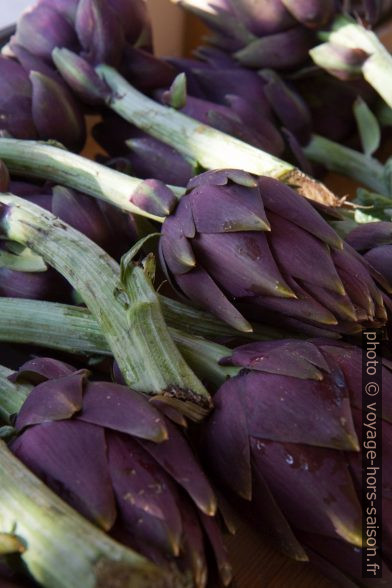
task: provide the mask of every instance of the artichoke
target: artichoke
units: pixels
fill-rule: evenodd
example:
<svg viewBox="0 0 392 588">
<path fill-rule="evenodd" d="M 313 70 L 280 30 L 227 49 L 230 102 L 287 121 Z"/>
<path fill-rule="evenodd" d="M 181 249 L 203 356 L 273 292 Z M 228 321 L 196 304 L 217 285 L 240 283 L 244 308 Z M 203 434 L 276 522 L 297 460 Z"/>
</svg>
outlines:
<svg viewBox="0 0 392 588">
<path fill-rule="evenodd" d="M 324 27 L 332 17 L 336 9 L 334 0 L 280 0 L 272 2 L 268 0 L 258 0 L 252 3 L 246 0 L 237 1 L 227 0 L 212 3 L 207 0 L 180 0 L 180 4 L 199 15 L 213 31 L 211 42 L 233 54 L 240 63 L 252 68 L 289 69 L 300 66 L 307 61 L 309 49 L 314 45 L 315 39 L 314 30 Z"/>
<path fill-rule="evenodd" d="M 58 185 L 45 185 L 41 186 L 21 181 L 11 181 L 9 185 L 10 192 L 38 205 L 47 210 L 85 235 L 113 257 L 119 258 L 128 250 L 136 235 L 131 223 L 131 219 L 126 216 L 113 206 L 105 202 L 93 198 L 75 190 Z"/>
<path fill-rule="evenodd" d="M 348 234 L 345 238 L 347 243 L 361 254 L 365 260 L 369 263 L 390 283 L 392 283 L 392 223 L 384 221 L 367 223 L 359 225 Z M 392 302 L 391 297 L 384 293 L 384 302 L 388 312 L 387 330 L 389 337 L 389 341 L 386 347 L 391 354 L 392 348 L 390 341 L 392 336 Z"/>
<path fill-rule="evenodd" d="M 238 170 L 222 170 L 199 175 L 189 182 L 186 195 L 182 197 L 175 211 L 163 224 L 160 251 L 163 265 L 174 286 L 195 303 L 200 305 L 231 325 L 243 331 L 251 330 L 247 318 L 270 322 L 310 333 L 357 333 L 365 324 L 381 325 L 385 323 L 386 315 L 382 294 L 372 276 L 389 288 L 381 276 L 341 239 L 309 202 L 302 198 L 290 188 L 274 179 L 265 177 L 256 178 Z"/>
<path fill-rule="evenodd" d="M 27 71 L 23 67 L 28 63 L 24 59 L 26 52 L 20 54 L 20 63 L 4 56 L 0 56 L 0 131 L 20 139 L 52 139 L 60 142 L 70 149 L 80 150 L 84 144 L 86 131 L 81 106 L 69 90 L 59 75 L 38 57 L 31 62 Z"/>
<path fill-rule="evenodd" d="M 93 128 L 93 135 L 95 139 L 105 150 L 109 154 L 109 158 L 105 157 L 101 158 L 108 165 L 126 173 L 130 173 L 134 176 L 145 179 L 153 178 L 168 184 L 184 187 L 195 173 L 195 166 L 184 158 L 180 153 L 173 148 L 139 130 L 116 115 L 111 113 L 105 114 Z"/>
<path fill-rule="evenodd" d="M 32 76 L 39 63 L 38 70 L 52 71 L 52 52 L 56 49 L 65 49 L 73 52 L 76 62 L 76 80 L 71 85 L 73 89 L 85 102 L 95 104 L 105 96 L 105 86 L 94 72 L 93 66 L 100 63 L 106 63 L 117 67 L 125 77 L 143 89 L 154 88 L 170 83 L 174 76 L 174 70 L 170 65 L 154 57 L 151 53 L 151 34 L 149 18 L 144 0 L 73 0 L 69 3 L 64 0 L 59 0 L 54 3 L 49 0 L 41 0 L 22 14 L 18 21 L 15 35 L 11 39 L 7 47 L 8 55 L 15 57 Z M 63 76 L 67 82 L 67 74 Z"/>
<path fill-rule="evenodd" d="M 251 343 L 235 349 L 223 363 L 241 367 L 240 374 L 224 383 L 214 397 L 215 410 L 205 425 L 201 440 L 205 459 L 214 475 L 239 504 L 242 513 L 246 513 L 265 531 L 276 540 L 285 553 L 299 560 L 310 559 L 332 575 L 337 585 L 358 586 L 390 586 L 392 579 L 391 473 L 392 429 L 391 397 L 392 377 L 389 364 L 382 367 L 383 393 L 383 412 L 377 418 L 382 419 L 383 459 L 382 501 L 383 513 L 383 579 L 365 581 L 361 576 L 362 515 L 361 502 L 362 457 L 359 441 L 362 429 L 362 349 L 343 343 L 320 339 L 306 341 L 290 340 Z"/>
<path fill-rule="evenodd" d="M 16 375 L 17 381 L 29 381 L 35 385 L 16 417 L 15 425 L 18 435 L 9 445 L 13 453 L 62 498 L 87 518 L 119 540 L 163 566 L 175 565 L 199 587 L 205 586 L 207 579 L 206 549 L 208 544 L 213 551 L 222 581 L 226 586 L 231 580 L 231 570 L 215 516 L 217 507 L 215 495 L 185 438 L 171 418 L 182 423 L 182 417 L 173 409 L 166 407 L 167 417 L 142 396 L 126 387 L 108 382 L 88 381 L 88 373 L 52 359 L 43 358 L 30 361 L 21 367 Z"/>
<path fill-rule="evenodd" d="M 115 258 L 119 258 L 128 250 L 130 243 L 137 239 L 136 230 L 132 225 L 130 219 L 112 206 L 104 202 L 93 199 L 81 193 L 61 186 L 39 185 L 32 184 L 22 181 L 9 181 L 9 177 L 4 173 L 3 192 L 9 191 L 46 209 L 84 234 Z M 0 269 L 0 296 L 7 296 L 51 301 L 66 302 L 71 300 L 71 289 L 68 283 L 54 270 L 45 266 L 38 268 L 14 268 L 6 263 Z M 12 254 L 12 244 L 4 240 L 0 242 L 0 254 Z M 17 263 L 17 258 L 14 254 L 10 259 Z"/>
<path fill-rule="evenodd" d="M 354 229 L 345 237 L 345 241 L 352 247 L 363 255 L 363 257 L 392 284 L 392 223 L 384 221 L 377 222 L 367 223 L 360 225 Z"/>
</svg>

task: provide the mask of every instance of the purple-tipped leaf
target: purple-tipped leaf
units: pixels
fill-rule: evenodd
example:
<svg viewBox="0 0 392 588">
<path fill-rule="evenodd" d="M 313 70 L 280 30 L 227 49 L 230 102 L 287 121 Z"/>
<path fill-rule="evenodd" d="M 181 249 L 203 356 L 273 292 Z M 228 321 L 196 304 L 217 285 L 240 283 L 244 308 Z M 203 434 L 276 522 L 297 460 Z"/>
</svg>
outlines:
<svg viewBox="0 0 392 588">
<path fill-rule="evenodd" d="M 38 72 L 31 72 L 30 77 L 33 89 L 32 108 L 33 120 L 41 138 L 46 139 L 53 139 L 59 141 L 67 147 L 71 149 L 79 150 L 85 142 L 85 125 L 82 113 L 77 103 L 67 88 L 53 79 Z"/>
<path fill-rule="evenodd" d="M 73 28 L 69 22 L 49 3 L 39 3 L 24 12 L 18 21 L 15 37 L 15 42 L 25 48 L 33 54 L 50 62 L 52 50 L 57 47 L 77 48 L 78 42 Z"/>
<path fill-rule="evenodd" d="M 166 425 L 169 435 L 169 439 L 157 445 L 147 441 L 138 440 L 142 446 L 179 485 L 183 487 L 201 511 L 211 516 L 215 514 L 216 508 L 216 499 L 211 487 L 207 479 L 184 436 L 179 432 L 174 424 L 166 421 Z"/>
<path fill-rule="evenodd" d="M 119 510 L 126 525 L 136 532 L 139 538 L 158 547 L 168 554 L 179 555 L 182 528 L 180 513 L 177 506 L 177 492 L 170 478 L 154 460 L 138 443 L 128 436 L 108 432 L 108 456 L 110 473 Z"/>
<path fill-rule="evenodd" d="M 78 415 L 78 419 L 87 422 L 154 442 L 161 442 L 167 439 L 167 430 L 164 420 L 158 411 L 140 394 L 124 386 L 107 382 L 92 382 L 87 385 L 83 400 L 82 412 Z"/>
<path fill-rule="evenodd" d="M 83 370 L 73 374 L 44 382 L 35 387 L 29 395 L 18 414 L 15 425 L 16 429 L 20 430 L 28 426 L 42 423 L 69 419 L 82 408 L 83 390 L 87 373 Z"/>
<path fill-rule="evenodd" d="M 12 443 L 11 449 L 16 456 L 62 498 L 82 514 L 100 526 L 105 530 L 109 530 L 113 525 L 116 517 L 116 507 L 109 475 L 106 455 L 107 451 L 104 430 L 89 424 L 73 421 L 58 421 L 34 426 L 28 429 Z"/>
</svg>

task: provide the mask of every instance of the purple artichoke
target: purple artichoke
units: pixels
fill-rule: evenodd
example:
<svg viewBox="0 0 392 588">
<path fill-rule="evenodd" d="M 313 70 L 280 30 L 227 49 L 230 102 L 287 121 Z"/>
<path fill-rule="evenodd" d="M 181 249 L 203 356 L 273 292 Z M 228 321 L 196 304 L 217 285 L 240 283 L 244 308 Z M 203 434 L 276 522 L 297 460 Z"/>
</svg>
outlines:
<svg viewBox="0 0 392 588">
<path fill-rule="evenodd" d="M 392 375 L 389 364 L 382 368 L 383 392 L 382 434 L 384 463 L 382 488 L 383 514 L 383 580 L 362 581 L 361 554 L 362 537 L 361 480 L 362 459 L 360 449 L 362 421 L 362 350 L 348 344 L 319 339 L 305 341 L 287 340 L 247 344 L 237 349 L 223 363 L 243 368 L 239 375 L 225 382 L 214 397 L 215 410 L 205 425 L 202 438 L 205 461 L 222 486 L 237 500 L 243 513 L 247 513 L 269 536 L 273 536 L 285 553 L 299 560 L 309 559 L 333 575 L 337 585 L 354 586 L 349 582 L 356 580 L 360 586 L 390 586 L 392 579 L 392 496 L 391 492 L 392 470 L 390 466 L 392 455 Z"/>
<path fill-rule="evenodd" d="M 205 586 L 207 579 L 206 549 L 208 544 L 214 553 L 223 584 L 230 583 L 231 571 L 215 518 L 216 500 L 213 491 L 184 436 L 173 422 L 166 417 L 141 395 L 124 386 L 107 382 L 88 382 L 86 370 L 77 371 L 69 365 L 50 359 L 35 359 L 20 368 L 17 378 L 29 381 L 35 385 L 16 418 L 15 426 L 19 436 L 9 446 L 14 454 L 62 498 L 89 519 L 121 541 L 131 546 L 162 566 L 177 564 L 182 571 L 192 577 L 195 586 Z"/>
<path fill-rule="evenodd" d="M 59 76 L 45 64 L 40 67 L 40 59 L 36 59 L 34 63 L 29 63 L 28 71 L 24 70 L 24 65 L 27 61 L 20 59 L 20 63 L 0 55 L 0 130 L 20 139 L 51 139 L 59 141 L 69 148 L 75 150 L 81 150 L 85 140 L 85 125 L 81 107 Z"/>
<path fill-rule="evenodd" d="M 178 151 L 141 131 L 132 125 L 127 123 L 118 116 L 111 113 L 105 114 L 101 121 L 93 127 L 93 135 L 95 139 L 105 150 L 110 156 L 109 161 L 105 160 L 108 164 L 122 171 L 128 172 L 132 175 L 144 179 L 154 178 L 168 184 L 179 186 L 185 186 L 194 174 L 194 166 L 185 159 Z"/>
<path fill-rule="evenodd" d="M 6 184 L 6 190 L 24 198 L 48 210 L 87 236 L 93 241 L 99 245 L 112 256 L 118 259 L 129 249 L 129 245 L 137 238 L 136 229 L 132 226 L 131 219 L 112 206 L 104 202 L 95 200 L 88 196 L 70 189 L 59 186 L 52 187 L 48 185 L 41 186 L 19 181 L 12 181 Z M 0 267 L 0 296 L 36 299 L 61 302 L 69 302 L 71 298 L 71 289 L 68 283 L 54 269 L 49 268 L 45 271 L 18 271 L 5 267 Z M 7 241 L 0 243 L 0 250 L 8 250 Z"/>
<path fill-rule="evenodd" d="M 392 284 L 392 223 L 384 221 L 361 224 L 349 233 L 345 239 L 348 244 L 362 255 L 366 262 L 370 263 L 385 279 L 390 284 Z M 392 298 L 385 293 L 384 300 L 388 313 L 388 318 L 387 329 L 389 336 L 389 341 L 392 337 Z M 387 346 L 391 354 L 392 348 L 390 340 Z"/>
<path fill-rule="evenodd" d="M 345 239 L 348 244 L 363 255 L 364 258 L 378 271 L 383 275 L 390 284 L 392 284 L 392 223 L 384 221 L 367 223 L 358 226 L 347 235 Z"/>
<path fill-rule="evenodd" d="M 61 276 L 56 271 L 51 268 L 41 272 L 16 271 L 5 267 L 0 267 L 0 296 L 62 302 L 70 302 L 71 296 L 71 290 L 69 286 Z M 4 250 L 2 245 L 0 251 Z"/>
<path fill-rule="evenodd" d="M 259 0 L 255 2 L 226 0 L 212 3 L 205 0 L 182 0 L 181 4 L 201 17 L 213 32 L 212 43 L 232 54 L 240 63 L 252 68 L 289 69 L 300 66 L 308 60 L 308 52 L 316 40 L 312 30 L 324 27 L 335 13 L 335 0 L 279 0 L 272 2 L 268 0 Z"/>
<path fill-rule="evenodd" d="M 112 256 L 119 259 L 129 248 L 130 243 L 137 237 L 133 230 L 130 218 L 108 203 L 98 200 L 69 188 L 58 186 L 40 186 L 18 181 L 11 181 L 9 191 L 30 201 L 46 209 L 85 235 L 101 247 Z"/>
<path fill-rule="evenodd" d="M 16 31 L 7 48 L 9 54 L 13 56 L 30 72 L 35 71 L 39 63 L 39 71 L 44 68 L 59 76 L 53 69 L 52 57 L 54 49 L 65 51 L 67 56 L 60 71 L 64 80 L 81 99 L 89 104 L 100 103 L 106 96 L 107 88 L 94 71 L 94 65 L 105 63 L 116 67 L 130 81 L 143 89 L 152 89 L 169 84 L 174 76 L 174 69 L 168 64 L 154 57 L 151 53 L 151 30 L 149 18 L 144 0 L 73 0 L 69 3 L 64 0 L 41 0 L 24 12 L 18 21 Z"/>
<path fill-rule="evenodd" d="M 312 123 L 312 131 L 337 142 L 348 141 L 357 131 L 356 123 L 353 113 L 353 107 L 355 101 L 360 94 L 369 105 L 374 101 L 374 94 L 369 86 L 361 81 L 343 83 L 321 71 L 317 71 L 309 75 L 298 79 L 293 82 L 295 91 L 299 94 L 306 104 L 310 112 Z"/>
<path fill-rule="evenodd" d="M 372 276 L 385 285 L 380 275 L 366 264 L 358 254 L 344 243 L 310 203 L 284 184 L 267 177 L 255 178 L 248 174 L 237 170 L 223 170 L 199 175 L 189 182 L 186 195 L 182 197 L 174 213 L 163 224 L 160 248 L 162 263 L 173 284 L 187 297 L 238 329 L 246 331 L 250 328 L 246 318 L 276 323 L 310 333 L 320 333 L 329 330 L 342 333 L 357 333 L 366 324 L 381 325 L 385 323 L 386 315 L 382 295 Z"/>
</svg>

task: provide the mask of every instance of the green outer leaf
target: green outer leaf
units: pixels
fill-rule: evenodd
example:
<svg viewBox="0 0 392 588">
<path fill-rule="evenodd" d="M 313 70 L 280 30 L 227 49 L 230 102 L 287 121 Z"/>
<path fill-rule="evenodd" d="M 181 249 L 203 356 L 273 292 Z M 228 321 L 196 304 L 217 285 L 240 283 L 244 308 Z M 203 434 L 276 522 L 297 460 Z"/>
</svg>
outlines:
<svg viewBox="0 0 392 588">
<path fill-rule="evenodd" d="M 388 188 L 385 181 L 383 165 L 376 159 L 365 155 L 355 150 L 339 144 L 319 135 L 314 134 L 306 147 L 304 147 L 304 153 L 311 160 L 320 163 L 330 170 L 351 178 L 361 183 L 365 186 L 378 193 L 388 193 Z"/>
<path fill-rule="evenodd" d="M 0 251 L 0 268 L 6 268 L 14 271 L 25 272 L 43 272 L 47 270 L 47 266 L 41 257 L 34 254 L 29 248 L 25 248 L 23 252 L 19 254 L 14 254 L 7 251 Z"/>
<path fill-rule="evenodd" d="M 379 148 L 381 139 L 381 131 L 376 117 L 362 98 L 358 96 L 355 101 L 354 106 L 354 113 L 357 123 L 363 150 L 366 156 L 370 156 Z"/>
<path fill-rule="evenodd" d="M 0 364 L 0 422 L 10 426 L 10 416 L 17 413 L 27 397 L 31 389 L 30 385 L 20 384 L 15 384 L 9 381 L 8 378 L 13 372 Z"/>
<path fill-rule="evenodd" d="M 187 81 L 186 76 L 184 72 L 178 74 L 172 83 L 169 90 L 170 102 L 170 106 L 175 109 L 178 110 L 184 107 L 186 103 L 187 93 Z"/>
<path fill-rule="evenodd" d="M 332 24 L 332 31 L 329 36 L 329 41 L 348 48 L 357 49 L 361 49 L 366 52 L 369 56 L 364 62 L 361 69 L 364 77 L 371 86 L 375 89 L 388 105 L 392 107 L 392 56 L 379 39 L 376 34 L 362 25 L 352 18 L 338 14 L 335 18 Z M 310 52 L 312 57 L 317 51 L 317 47 Z"/>
</svg>

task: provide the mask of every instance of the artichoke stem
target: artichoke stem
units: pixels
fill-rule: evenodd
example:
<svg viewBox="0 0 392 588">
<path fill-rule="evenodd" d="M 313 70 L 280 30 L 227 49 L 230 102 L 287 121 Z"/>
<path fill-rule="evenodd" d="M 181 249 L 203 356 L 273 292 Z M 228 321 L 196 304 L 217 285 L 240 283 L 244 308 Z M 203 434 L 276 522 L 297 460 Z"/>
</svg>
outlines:
<svg viewBox="0 0 392 588">
<path fill-rule="evenodd" d="M 250 173 L 272 177 L 289 183 L 293 180 L 301 188 L 300 193 L 311 199 L 321 200 L 325 204 L 339 206 L 339 200 L 321 183 L 308 177 L 292 165 L 225 133 L 203 124 L 173 109 L 162 105 L 144 95 L 134 88 L 114 69 L 106 65 L 100 65 L 95 69 L 112 91 L 106 101 L 109 107 L 119 115 L 145 132 L 178 150 L 186 157 L 198 162 L 204 169 L 222 169 L 226 168 L 241 169 Z"/>
<path fill-rule="evenodd" d="M 78 354 L 112 355 L 109 346 L 97 322 L 88 309 L 51 302 L 12 298 L 0 298 L 0 341 L 4 342 L 30 344 Z M 230 349 L 189 333 L 182 332 L 172 327 L 169 332 L 181 353 L 192 369 L 201 377 L 218 386 L 230 376 L 236 375 L 240 369 L 218 365 L 221 358 L 230 355 Z M 12 384 L 6 380 L 1 381 L 2 372 L 0 367 L 0 402 L 4 396 L 3 406 L 8 414 L 17 413 L 29 391 L 26 386 L 26 393 L 22 388 L 17 396 L 11 388 Z M 0 403 L 0 418 L 3 411 Z"/>
<path fill-rule="evenodd" d="M 195 410 L 194 419 L 202 418 L 211 406 L 210 395 L 188 366 L 174 344 L 164 321 L 158 297 L 143 269 L 138 266 L 128 273 L 126 288 L 127 304 L 117 295 L 120 285 L 120 269 L 117 263 L 100 248 L 86 237 L 42 208 L 14 195 L 2 194 L 0 198 L 0 228 L 8 238 L 28 246 L 66 278 L 80 295 L 91 312 L 96 318 L 127 384 L 136 390 L 153 395 L 165 393 L 190 401 Z"/>
<path fill-rule="evenodd" d="M 384 177 L 384 168 L 382 164 L 374 158 L 365 155 L 355 150 L 339 144 L 321 136 L 315 134 L 308 145 L 304 149 L 306 156 L 311 160 L 321 164 L 329 170 L 349 177 L 359 182 L 370 189 L 382 194 L 387 194 L 387 186 Z"/>
<path fill-rule="evenodd" d="M 88 159 L 70 152 L 63 148 L 47 143 L 6 138 L 0 138 L 0 158 L 6 165 L 11 174 L 18 176 L 49 180 L 80 191 L 93 197 L 107 202 L 125 211 L 145 217 L 162 223 L 165 218 L 149 213 L 132 203 L 131 196 L 143 182 L 143 180 L 129 176 Z M 178 197 L 183 193 L 184 189 L 176 187 L 170 187 Z"/>
</svg>

